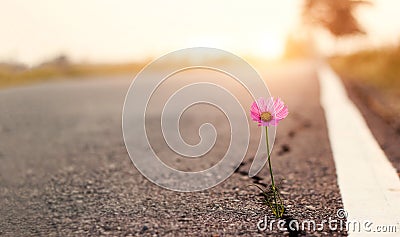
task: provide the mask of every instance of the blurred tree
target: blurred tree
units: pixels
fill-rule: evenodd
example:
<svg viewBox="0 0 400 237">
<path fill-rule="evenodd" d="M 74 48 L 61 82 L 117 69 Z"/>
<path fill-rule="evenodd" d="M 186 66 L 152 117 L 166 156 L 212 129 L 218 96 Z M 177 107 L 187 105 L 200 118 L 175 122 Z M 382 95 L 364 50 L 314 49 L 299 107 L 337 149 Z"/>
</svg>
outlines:
<svg viewBox="0 0 400 237">
<path fill-rule="evenodd" d="M 365 32 L 355 17 L 354 14 L 355 9 L 360 5 L 365 4 L 370 4 L 371 2 L 364 0 L 305 0 L 302 16 L 305 23 L 312 26 L 316 25 L 321 26 L 330 32 L 335 37 L 340 37 L 357 34 L 365 34 Z"/>
<path fill-rule="evenodd" d="M 56 57 L 44 62 L 39 65 L 39 67 L 46 66 L 59 66 L 64 67 L 70 65 L 70 60 L 67 55 L 61 54 L 57 56 Z"/>
</svg>

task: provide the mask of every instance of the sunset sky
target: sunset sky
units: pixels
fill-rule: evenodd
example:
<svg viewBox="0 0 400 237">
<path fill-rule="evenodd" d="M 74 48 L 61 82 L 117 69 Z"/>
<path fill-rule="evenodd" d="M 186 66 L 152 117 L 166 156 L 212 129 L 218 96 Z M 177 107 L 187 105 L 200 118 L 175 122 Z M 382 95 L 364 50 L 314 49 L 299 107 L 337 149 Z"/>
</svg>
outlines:
<svg viewBox="0 0 400 237">
<path fill-rule="evenodd" d="M 123 62 L 159 56 L 168 52 L 186 47 L 203 46 L 217 47 L 241 55 L 253 55 L 271 58 L 280 56 L 284 49 L 284 41 L 289 32 L 299 31 L 302 0 L 290 0 L 268 1 L 264 0 L 250 1 L 213 1 L 209 0 L 195 1 L 173 0 L 169 1 L 95 0 L 2 0 L 0 4 L 0 27 L 1 31 L 0 44 L 0 61 L 16 61 L 34 65 L 60 54 L 65 54 L 77 61 L 102 62 Z M 364 45 L 379 45 L 388 43 L 393 44 L 399 42 L 400 30 L 400 20 L 398 14 L 400 7 L 400 0 L 377 0 L 374 7 L 365 7 L 358 12 L 361 20 L 370 34 Z M 356 48 L 359 43 L 350 43 L 348 48 Z"/>
</svg>

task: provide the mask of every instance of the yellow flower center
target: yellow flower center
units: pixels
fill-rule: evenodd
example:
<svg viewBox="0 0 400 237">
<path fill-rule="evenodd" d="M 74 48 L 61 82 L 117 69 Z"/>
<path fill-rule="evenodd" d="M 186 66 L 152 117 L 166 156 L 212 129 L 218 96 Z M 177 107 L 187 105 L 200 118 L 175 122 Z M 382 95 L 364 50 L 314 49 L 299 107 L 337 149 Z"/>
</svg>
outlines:
<svg viewBox="0 0 400 237">
<path fill-rule="evenodd" d="M 268 121 L 272 120 L 272 115 L 268 112 L 262 112 L 260 117 L 262 118 L 260 119 L 266 122 L 270 122 Z"/>
</svg>

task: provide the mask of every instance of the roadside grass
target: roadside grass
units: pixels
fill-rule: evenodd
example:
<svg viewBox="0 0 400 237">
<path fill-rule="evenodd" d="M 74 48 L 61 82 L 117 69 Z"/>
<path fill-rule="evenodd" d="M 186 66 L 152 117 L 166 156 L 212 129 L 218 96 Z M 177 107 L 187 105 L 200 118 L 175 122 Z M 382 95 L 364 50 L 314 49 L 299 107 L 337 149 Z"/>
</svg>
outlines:
<svg viewBox="0 0 400 237">
<path fill-rule="evenodd" d="M 362 98 L 373 111 L 385 119 L 389 123 L 400 129 L 400 45 L 396 47 L 389 47 L 358 52 L 350 55 L 331 57 L 330 62 L 334 70 L 349 84 L 355 89 L 357 94 Z"/>
<path fill-rule="evenodd" d="M 0 63 L 0 88 L 12 87 L 49 81 L 72 79 L 82 79 L 93 78 L 93 76 L 121 75 L 126 74 L 130 74 L 135 75 L 149 63 L 150 59 L 132 63 L 108 64 L 73 63 L 69 61 L 67 57 L 62 55 L 58 57 L 33 68 L 28 68 L 23 65 L 15 63 Z M 253 57 L 247 57 L 248 60 L 254 64 L 263 63 L 262 65 L 268 64 L 269 66 L 279 64 L 277 61 L 268 61 Z M 209 63 L 211 59 L 215 65 L 224 64 L 231 61 L 219 57 L 206 59 Z M 189 58 L 187 59 L 178 59 L 175 61 L 170 61 L 171 65 L 178 63 L 179 64 L 186 63 L 186 60 L 192 60 Z M 166 64 L 159 67 L 169 67 L 171 66 Z"/>
<path fill-rule="evenodd" d="M 359 52 L 345 56 L 336 56 L 331 59 L 332 66 L 340 73 L 344 74 L 351 80 L 368 84 L 375 87 L 388 90 L 400 91 L 400 46 L 396 47 L 393 47 Z"/>
<path fill-rule="evenodd" d="M 0 65 L 0 88 L 11 87 L 22 85 L 31 84 L 39 82 L 54 80 L 59 80 L 67 78 L 87 77 L 91 76 L 100 75 L 134 74 L 135 74 L 146 64 L 142 63 L 125 63 L 123 64 L 50 64 L 28 69 L 20 69 L 4 65 Z"/>
</svg>

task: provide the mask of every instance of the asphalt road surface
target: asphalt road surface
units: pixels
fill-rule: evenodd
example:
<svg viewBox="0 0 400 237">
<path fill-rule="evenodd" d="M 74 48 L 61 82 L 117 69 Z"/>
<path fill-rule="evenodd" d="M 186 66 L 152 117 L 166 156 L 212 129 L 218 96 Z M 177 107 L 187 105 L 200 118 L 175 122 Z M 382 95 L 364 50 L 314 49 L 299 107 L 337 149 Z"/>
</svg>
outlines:
<svg viewBox="0 0 400 237">
<path fill-rule="evenodd" d="M 124 145 L 121 126 L 121 116 L 125 95 L 133 76 L 96 78 L 88 80 L 73 80 L 0 90 L 0 236 L 65 236 L 69 235 L 166 236 L 186 236 L 190 235 L 219 236 L 245 235 L 260 236 L 274 234 L 318 236 L 322 235 L 337 236 L 347 235 L 345 230 L 330 230 L 326 227 L 319 231 L 280 231 L 276 225 L 273 230 L 257 230 L 257 223 L 265 218 L 274 219 L 267 207 L 261 203 L 258 189 L 247 185 L 254 183 L 269 184 L 270 180 L 267 166 L 256 178 L 249 178 L 247 174 L 257 145 L 257 125 L 253 124 L 252 129 L 256 135 L 252 137 L 249 151 L 242 165 L 230 178 L 213 188 L 200 192 L 182 193 L 165 190 L 150 182 L 138 172 L 130 160 Z M 272 156 L 274 171 L 287 207 L 283 220 L 314 220 L 318 223 L 324 219 L 336 218 L 336 211 L 343 207 L 339 190 L 323 111 L 319 102 L 319 89 L 314 64 L 303 62 L 272 68 L 259 69 L 266 80 L 272 95 L 281 97 L 289 106 L 290 114 L 279 126 Z M 167 149 L 160 135 L 152 136 L 155 151 L 165 158 L 165 162 L 180 169 L 191 171 L 212 166 L 224 153 L 229 136 L 228 128 L 222 114 L 214 108 L 194 108 L 187 114 L 187 123 L 183 118 L 182 133 L 189 143 L 198 141 L 197 128 L 205 121 L 212 121 L 219 132 L 218 143 L 210 153 L 211 159 L 188 162 Z M 158 116 L 156 112 L 148 117 L 151 129 L 158 130 Z M 194 71 L 193 77 L 202 80 L 208 76 Z M 242 98 L 250 104 L 250 99 L 243 94 Z M 169 88 L 176 86 L 172 83 Z"/>
</svg>

